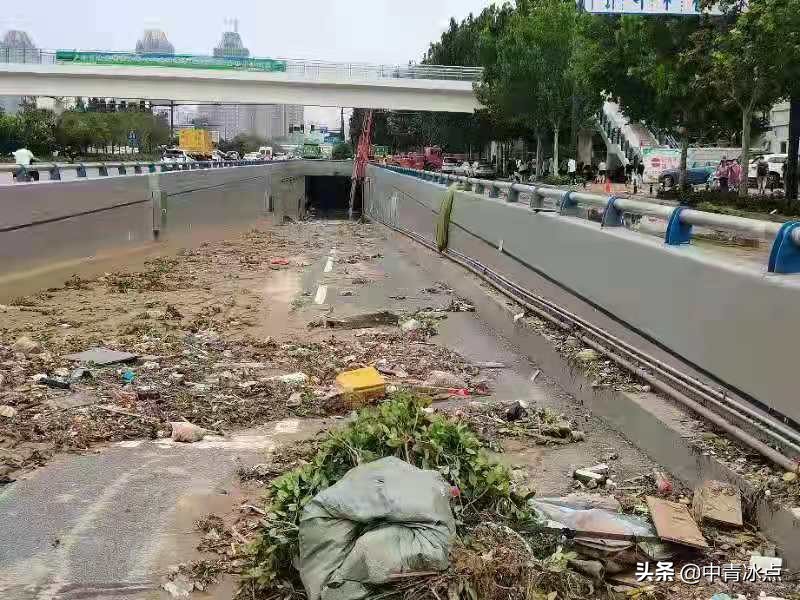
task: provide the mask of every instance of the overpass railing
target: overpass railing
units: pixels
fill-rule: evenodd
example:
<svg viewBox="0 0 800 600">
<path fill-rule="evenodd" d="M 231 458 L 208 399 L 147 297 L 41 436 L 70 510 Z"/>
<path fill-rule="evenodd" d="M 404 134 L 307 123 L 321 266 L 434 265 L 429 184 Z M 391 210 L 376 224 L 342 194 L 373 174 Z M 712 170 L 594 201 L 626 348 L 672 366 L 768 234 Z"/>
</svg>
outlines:
<svg viewBox="0 0 800 600">
<path fill-rule="evenodd" d="M 139 55 L 129 52 L 117 52 L 97 51 L 82 52 L 71 50 L 9 49 L 0 49 L 0 63 L 142 66 L 170 68 L 209 69 L 217 71 L 238 71 L 282 73 L 293 79 L 365 80 L 398 79 L 450 80 L 463 81 L 480 81 L 484 70 L 479 67 L 432 65 L 392 65 L 355 62 L 340 62 L 279 58 L 272 59 L 247 57 L 217 57 L 202 55 L 165 55 L 155 54 Z"/>
<path fill-rule="evenodd" d="M 109 176 L 167 172 L 245 166 L 254 166 L 273 162 L 260 160 L 240 160 L 236 161 L 201 161 L 178 163 L 136 161 L 132 162 L 117 161 L 69 163 L 37 162 L 27 166 L 12 164 L 0 164 L 0 181 L 5 178 L 11 183 L 26 183 L 40 181 L 61 181 L 66 173 L 70 173 L 71 178 L 86 178 L 90 179 Z"/>
<path fill-rule="evenodd" d="M 665 245 L 677 246 L 690 243 L 694 226 L 711 228 L 736 233 L 753 235 L 761 239 L 774 239 L 768 261 L 767 272 L 783 274 L 800 273 L 800 221 L 791 221 L 780 223 L 706 212 L 682 206 L 666 206 L 650 202 L 565 189 L 547 185 L 535 185 L 493 180 L 486 180 L 437 172 L 418 170 L 402 167 L 378 165 L 393 171 L 444 185 L 457 182 L 478 194 L 488 193 L 490 198 L 500 198 L 500 192 L 505 191 L 507 202 L 518 202 L 520 193 L 530 194 L 530 209 L 539 212 L 553 212 L 563 215 L 575 215 L 579 205 L 602 208 L 601 227 L 624 227 L 623 213 L 652 216 L 666 220 Z M 544 200 L 549 200 L 555 208 L 545 207 Z"/>
</svg>

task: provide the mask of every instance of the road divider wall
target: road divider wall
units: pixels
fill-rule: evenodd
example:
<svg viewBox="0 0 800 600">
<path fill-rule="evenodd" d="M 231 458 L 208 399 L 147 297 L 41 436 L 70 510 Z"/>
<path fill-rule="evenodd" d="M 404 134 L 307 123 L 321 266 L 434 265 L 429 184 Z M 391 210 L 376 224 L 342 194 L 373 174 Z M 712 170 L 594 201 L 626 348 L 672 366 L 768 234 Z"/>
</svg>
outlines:
<svg viewBox="0 0 800 600">
<path fill-rule="evenodd" d="M 795 345 L 800 329 L 800 275 L 771 275 L 754 263 L 738 261 L 693 245 L 667 246 L 663 241 L 622 228 L 601 228 L 597 223 L 555 213 L 536 213 L 525 204 L 508 202 L 468 192 L 457 192 L 450 220 L 448 246 L 483 263 L 525 287 L 542 276 L 651 338 L 655 343 L 684 358 L 728 386 L 799 422 L 800 416 L 797 388 Z M 433 242 L 445 186 L 371 165 L 365 205 L 367 214 L 395 226 L 414 231 Z"/>
</svg>

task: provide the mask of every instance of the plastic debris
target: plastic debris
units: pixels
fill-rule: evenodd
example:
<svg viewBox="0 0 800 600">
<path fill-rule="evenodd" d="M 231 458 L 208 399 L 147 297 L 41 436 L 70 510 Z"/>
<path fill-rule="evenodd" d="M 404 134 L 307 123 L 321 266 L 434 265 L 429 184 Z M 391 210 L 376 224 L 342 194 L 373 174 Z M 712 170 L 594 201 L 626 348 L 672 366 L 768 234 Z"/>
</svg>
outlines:
<svg viewBox="0 0 800 600">
<path fill-rule="evenodd" d="M 444 371 L 435 370 L 431 371 L 422 386 L 430 387 L 449 388 L 468 388 L 467 384 L 464 379 L 454 374 Z"/>
<path fill-rule="evenodd" d="M 338 482 L 317 495 L 304 509 L 299 526 L 300 551 L 296 563 L 309 600 L 364 598 L 369 595 L 368 586 L 385 584 L 408 572 L 439 571 L 448 568 L 450 547 L 455 531 L 455 524 L 450 507 L 451 489 L 438 472 L 421 470 L 395 457 L 389 457 L 361 465 L 351 470 Z"/>
<path fill-rule="evenodd" d="M 171 422 L 170 424 L 172 428 L 171 437 L 172 440 L 178 442 L 192 443 L 200 441 L 210 432 L 204 428 L 200 427 L 189 422 Z"/>
<path fill-rule="evenodd" d="M 282 375 L 280 375 L 268 378 L 268 380 L 277 381 L 288 384 L 295 385 L 305 384 L 308 380 L 308 376 L 304 373 L 300 372 L 295 372 L 297 373 L 293 373 Z"/>
<path fill-rule="evenodd" d="M 418 320 L 413 318 L 407 320 L 402 323 L 400 327 L 403 332 L 409 332 L 418 330 L 422 327 L 422 323 Z"/>
<path fill-rule="evenodd" d="M 80 353 L 70 354 L 63 357 L 67 360 L 76 361 L 88 364 L 93 364 L 101 366 L 122 362 L 128 362 L 136 359 L 138 355 L 126 352 L 122 352 L 104 348 L 96 347 Z"/>
<path fill-rule="evenodd" d="M 285 266 L 290 264 L 289 260 L 285 258 L 275 258 L 270 260 L 270 264 L 272 265 L 276 265 Z"/>
<path fill-rule="evenodd" d="M 672 494 L 674 489 L 671 481 L 669 477 L 665 472 L 657 469 L 653 471 L 653 476 L 657 490 L 660 495 L 665 496 Z"/>
<path fill-rule="evenodd" d="M 130 369 L 127 369 L 122 372 L 121 376 L 123 380 L 127 383 L 132 383 L 135 378 L 136 375 L 134 371 Z"/>
<path fill-rule="evenodd" d="M 0 416 L 7 418 L 13 418 L 17 414 L 17 410 L 14 407 L 6 405 L 2 405 L 4 406 L 0 406 Z"/>
<path fill-rule="evenodd" d="M 575 359 L 581 362 L 586 363 L 595 361 L 600 358 L 600 354 L 596 350 L 590 349 L 586 349 L 579 352 L 575 355 Z"/>
<path fill-rule="evenodd" d="M 60 379 L 45 376 L 38 378 L 37 383 L 40 385 L 45 385 L 49 387 L 63 389 L 69 389 L 71 384 L 67 381 L 64 381 Z"/>
<path fill-rule="evenodd" d="M 686 506 L 682 504 L 669 501 L 654 497 L 648 496 L 646 500 L 657 532 L 662 539 L 691 547 L 703 549 L 709 546 Z"/>
<path fill-rule="evenodd" d="M 366 367 L 364 368 L 343 372 L 336 377 L 336 384 L 342 389 L 342 396 L 346 403 L 353 407 L 363 406 L 372 400 L 383 396 L 386 392 L 386 383 L 384 379 L 374 367 Z"/>
</svg>

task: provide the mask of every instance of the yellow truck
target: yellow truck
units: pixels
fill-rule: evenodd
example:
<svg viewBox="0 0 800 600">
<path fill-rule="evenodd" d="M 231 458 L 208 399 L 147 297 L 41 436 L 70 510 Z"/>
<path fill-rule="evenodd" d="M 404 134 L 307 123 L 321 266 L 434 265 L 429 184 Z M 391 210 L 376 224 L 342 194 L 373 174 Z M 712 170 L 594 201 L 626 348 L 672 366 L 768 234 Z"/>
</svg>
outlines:
<svg viewBox="0 0 800 600">
<path fill-rule="evenodd" d="M 204 129 L 188 128 L 178 130 L 178 147 L 191 157 L 200 160 L 210 160 L 212 155 L 213 149 L 210 132 Z"/>
</svg>

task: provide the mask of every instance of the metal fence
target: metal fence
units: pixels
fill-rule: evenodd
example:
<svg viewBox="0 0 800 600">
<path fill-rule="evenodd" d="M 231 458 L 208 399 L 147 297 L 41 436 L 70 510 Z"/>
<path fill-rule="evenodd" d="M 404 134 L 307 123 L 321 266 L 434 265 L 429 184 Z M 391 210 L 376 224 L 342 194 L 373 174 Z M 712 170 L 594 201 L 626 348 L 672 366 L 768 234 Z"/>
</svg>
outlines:
<svg viewBox="0 0 800 600">
<path fill-rule="evenodd" d="M 279 71 L 294 79 L 324 79 L 340 81 L 395 79 L 450 80 L 457 81 L 480 81 L 484 70 L 479 67 L 471 67 L 432 65 L 389 65 L 352 62 L 338 62 L 281 58 L 269 59 L 252 59 L 237 65 L 230 65 L 231 59 L 197 55 L 198 66 L 201 62 L 203 67 L 216 66 L 219 70 L 242 71 L 264 71 L 257 66 L 264 60 L 282 63 L 286 66 Z M 67 56 L 67 51 L 28 49 L 0 48 L 0 63 L 73 64 L 73 62 L 60 60 L 57 55 Z M 150 66 L 167 68 L 178 67 L 191 67 L 191 55 L 174 56 L 164 55 L 148 61 Z M 132 53 L 96 51 L 95 55 L 126 56 Z M 90 60 L 74 63 L 78 65 L 92 65 Z"/>
<path fill-rule="evenodd" d="M 773 239 L 767 267 L 767 272 L 785 274 L 800 273 L 800 221 L 791 221 L 780 223 L 748 218 L 711 213 L 680 206 L 667 206 L 645 201 L 596 194 L 543 185 L 522 184 L 503 181 L 486 180 L 392 166 L 385 166 L 390 170 L 446 185 L 452 182 L 463 183 L 468 189 L 480 194 L 488 192 L 489 198 L 499 198 L 501 190 L 505 192 L 508 202 L 518 202 L 520 193 L 530 194 L 530 208 L 535 211 L 556 212 L 563 215 L 575 215 L 579 205 L 603 209 L 601 227 L 616 227 L 624 225 L 623 213 L 658 217 L 668 221 L 664 240 L 667 245 L 676 246 L 690 243 L 692 236 L 692 228 L 696 226 L 756 236 L 761 239 Z M 549 201 L 554 208 L 545 207 L 545 200 Z"/>
</svg>

